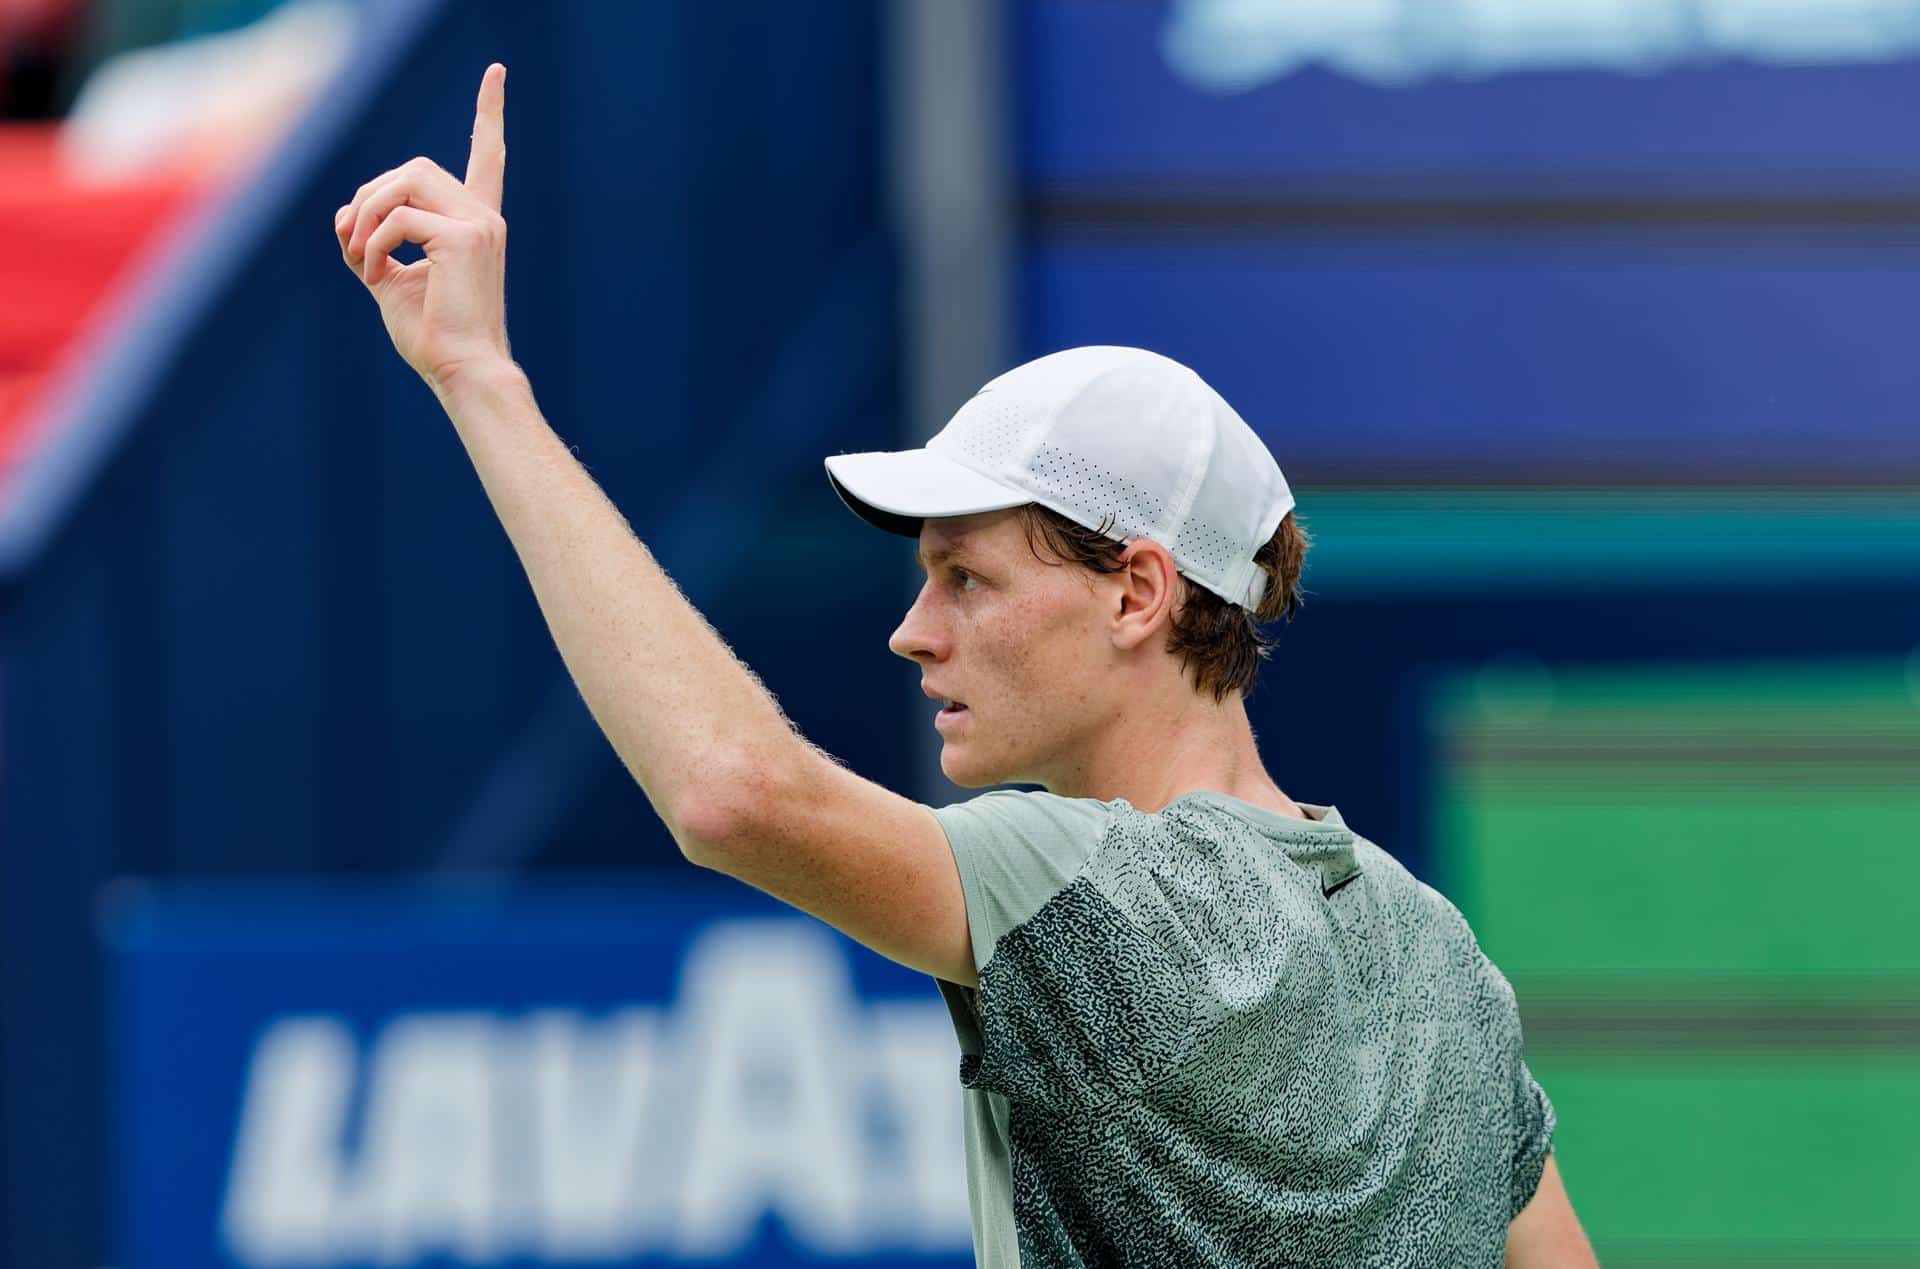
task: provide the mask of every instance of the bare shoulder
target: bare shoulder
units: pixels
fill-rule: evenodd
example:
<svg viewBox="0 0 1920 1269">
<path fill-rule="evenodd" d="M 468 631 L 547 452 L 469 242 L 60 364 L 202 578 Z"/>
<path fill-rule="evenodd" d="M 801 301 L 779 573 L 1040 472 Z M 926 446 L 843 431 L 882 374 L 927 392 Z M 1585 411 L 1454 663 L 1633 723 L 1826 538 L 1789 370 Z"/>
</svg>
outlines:
<svg viewBox="0 0 1920 1269">
<path fill-rule="evenodd" d="M 947 836 L 929 808 L 852 772 L 810 748 L 788 771 L 760 774 L 741 782 L 742 794 L 713 831 L 686 852 L 696 863 L 728 874 L 809 913 L 892 960 L 952 982 L 974 986 L 976 979 L 962 884 Z"/>
</svg>

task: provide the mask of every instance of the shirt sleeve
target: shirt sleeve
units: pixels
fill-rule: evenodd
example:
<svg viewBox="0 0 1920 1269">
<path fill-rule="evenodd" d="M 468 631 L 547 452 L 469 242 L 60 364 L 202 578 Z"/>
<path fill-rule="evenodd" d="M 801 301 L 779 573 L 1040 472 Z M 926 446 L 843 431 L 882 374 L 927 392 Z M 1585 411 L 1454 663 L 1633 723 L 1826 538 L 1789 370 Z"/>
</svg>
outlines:
<svg viewBox="0 0 1920 1269">
<path fill-rule="evenodd" d="M 1518 1078 L 1515 1085 L 1515 1117 L 1519 1128 L 1517 1148 L 1514 1155 L 1508 1221 L 1513 1220 L 1534 1196 L 1543 1172 L 1556 1123 L 1555 1108 L 1522 1059 L 1518 1064 Z"/>
<path fill-rule="evenodd" d="M 1039 792 L 995 791 L 962 803 L 933 810 L 949 840 L 962 882 L 976 971 L 986 968 L 1003 936 L 1023 924 L 1072 881 L 1098 847 L 1114 810 L 1112 804 L 1091 799 L 1065 798 Z"/>
<path fill-rule="evenodd" d="M 1110 902 L 1085 874 L 1115 812 L 1114 804 L 1035 793 L 993 793 L 935 812 L 949 836 L 961 877 L 979 980 L 976 990 L 941 982 L 962 1050 L 960 1076 L 963 1086 L 1033 1103 L 1082 1106 L 1139 1088 L 1170 1067 L 1193 1029 L 1193 1002 L 1178 964 Z"/>
</svg>

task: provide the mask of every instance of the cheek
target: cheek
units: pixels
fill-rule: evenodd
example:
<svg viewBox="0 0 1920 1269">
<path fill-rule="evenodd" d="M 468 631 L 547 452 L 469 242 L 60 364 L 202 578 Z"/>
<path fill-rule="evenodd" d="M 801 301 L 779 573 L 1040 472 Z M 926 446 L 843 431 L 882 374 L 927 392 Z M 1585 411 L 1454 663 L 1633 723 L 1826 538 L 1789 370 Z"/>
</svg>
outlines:
<svg viewBox="0 0 1920 1269">
<path fill-rule="evenodd" d="M 1025 701 L 1046 701 L 1058 706 L 1085 696 L 1089 679 L 1099 674 L 1098 645 L 1091 635 L 1087 616 L 1075 607 L 1034 605 L 1009 608 L 990 622 L 982 622 L 983 661 L 991 662 L 995 684 Z"/>
</svg>

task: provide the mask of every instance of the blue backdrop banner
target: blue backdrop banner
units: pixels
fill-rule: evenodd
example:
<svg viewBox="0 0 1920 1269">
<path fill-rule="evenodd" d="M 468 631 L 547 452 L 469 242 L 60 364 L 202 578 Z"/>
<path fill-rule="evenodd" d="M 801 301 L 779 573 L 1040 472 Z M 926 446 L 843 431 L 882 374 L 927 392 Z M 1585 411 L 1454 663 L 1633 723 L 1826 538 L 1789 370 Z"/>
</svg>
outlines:
<svg viewBox="0 0 1920 1269">
<path fill-rule="evenodd" d="M 1018 7 L 1022 153 L 1030 180 L 1049 187 L 1227 180 L 1239 189 L 1265 175 L 1289 193 L 1325 181 L 1526 190 L 1912 193 L 1919 185 L 1920 133 L 1906 125 L 1920 101 L 1920 0 L 1623 0 L 1601 4 L 1542 4 L 1529 0 L 1361 0 L 1341 5 L 1204 0 L 1034 0 Z"/>
<path fill-rule="evenodd" d="M 734 1264 L 970 1265 L 955 1037 L 931 982 L 752 892 L 699 877 L 675 885 L 495 898 L 417 891 L 295 887 L 134 891 L 114 903 L 108 923 L 114 1006 L 118 1239 L 125 1267 Z"/>
<path fill-rule="evenodd" d="M 1026 357 L 1087 343 L 1144 345 L 1189 363 L 1232 401 L 1301 484 L 1799 485 L 1913 483 L 1920 471 L 1908 405 L 1920 384 L 1904 342 L 1915 324 L 1920 131 L 1902 125 L 1920 109 L 1920 0 L 1639 0 L 1581 5 L 1383 0 L 1337 5 L 1200 0 L 1034 0 L 1014 22 L 1022 207 L 1020 347 Z"/>
</svg>

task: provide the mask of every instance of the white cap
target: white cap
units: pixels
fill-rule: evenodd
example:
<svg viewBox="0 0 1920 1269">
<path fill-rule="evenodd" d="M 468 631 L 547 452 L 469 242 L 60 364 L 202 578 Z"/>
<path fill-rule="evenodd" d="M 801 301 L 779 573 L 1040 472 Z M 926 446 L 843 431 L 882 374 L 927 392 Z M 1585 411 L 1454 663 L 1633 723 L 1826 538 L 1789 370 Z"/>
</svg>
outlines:
<svg viewBox="0 0 1920 1269">
<path fill-rule="evenodd" d="M 1094 346 L 1061 351 L 1021 365 L 986 384 L 923 449 L 833 455 L 824 461 L 834 489 L 853 512 L 882 529 L 917 538 L 923 519 L 973 514 L 1037 503 L 1119 541 L 1148 537 L 1166 547 L 1183 575 L 1229 602 L 1257 610 L 1268 579 L 1254 561 L 1295 501 L 1271 453 L 1239 415 L 1196 372 L 1169 358 L 1137 348 Z"/>
</svg>

